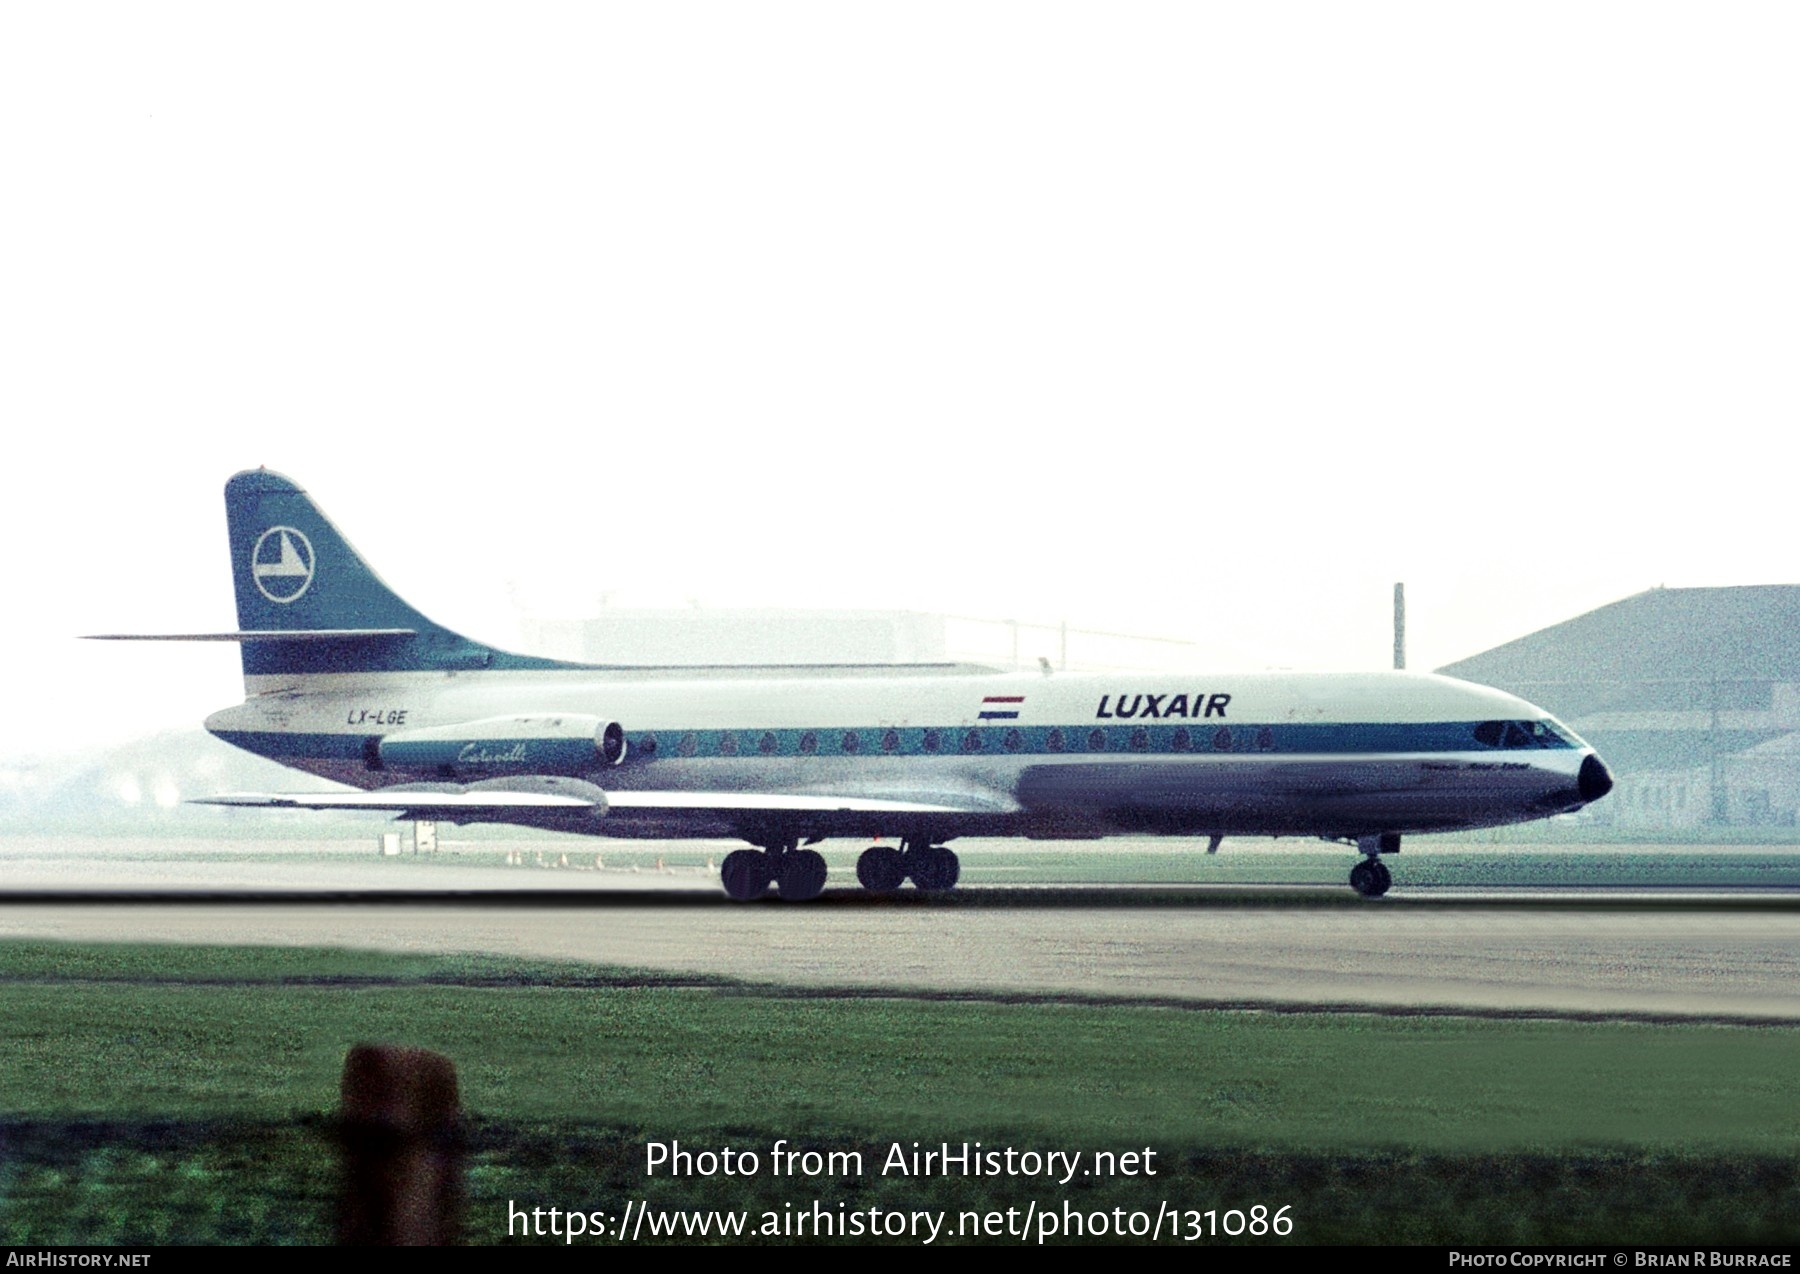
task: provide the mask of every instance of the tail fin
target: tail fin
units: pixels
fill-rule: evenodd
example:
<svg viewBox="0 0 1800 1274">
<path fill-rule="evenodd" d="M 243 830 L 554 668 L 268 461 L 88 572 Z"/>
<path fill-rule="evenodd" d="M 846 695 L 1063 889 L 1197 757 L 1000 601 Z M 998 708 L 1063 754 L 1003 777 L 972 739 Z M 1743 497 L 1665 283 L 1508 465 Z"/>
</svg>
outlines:
<svg viewBox="0 0 1800 1274">
<path fill-rule="evenodd" d="M 300 674 L 562 667 L 558 662 L 510 654 L 469 640 L 429 620 L 402 599 L 379 578 L 300 486 L 280 474 L 260 469 L 237 474 L 226 483 L 225 499 L 245 677 Z"/>
</svg>

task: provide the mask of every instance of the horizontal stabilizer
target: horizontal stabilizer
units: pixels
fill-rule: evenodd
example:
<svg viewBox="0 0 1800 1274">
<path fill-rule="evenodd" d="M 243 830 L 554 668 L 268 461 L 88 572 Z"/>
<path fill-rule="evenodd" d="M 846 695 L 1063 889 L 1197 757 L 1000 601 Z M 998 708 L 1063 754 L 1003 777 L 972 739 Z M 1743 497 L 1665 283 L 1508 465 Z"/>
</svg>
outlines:
<svg viewBox="0 0 1800 1274">
<path fill-rule="evenodd" d="M 83 639 L 118 641 L 230 642 L 300 642 L 374 640 L 415 636 L 418 630 L 405 628 L 381 628 L 347 629 L 312 629 L 183 634 L 106 634 L 86 635 Z"/>
</svg>

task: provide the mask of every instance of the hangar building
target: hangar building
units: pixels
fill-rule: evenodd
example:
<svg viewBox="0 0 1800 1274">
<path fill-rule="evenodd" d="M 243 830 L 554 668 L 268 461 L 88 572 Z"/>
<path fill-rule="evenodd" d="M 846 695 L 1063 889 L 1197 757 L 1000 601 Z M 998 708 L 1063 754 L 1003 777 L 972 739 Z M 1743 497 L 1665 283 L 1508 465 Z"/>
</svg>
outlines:
<svg viewBox="0 0 1800 1274">
<path fill-rule="evenodd" d="M 1800 585 L 1651 589 L 1439 669 L 1442 673 L 1516 693 L 1556 714 L 1594 745 L 1616 775 L 1616 793 L 1578 817 L 1623 829 L 1678 829 L 1711 826 L 1793 826 L 1800 811 Z"/>
</svg>

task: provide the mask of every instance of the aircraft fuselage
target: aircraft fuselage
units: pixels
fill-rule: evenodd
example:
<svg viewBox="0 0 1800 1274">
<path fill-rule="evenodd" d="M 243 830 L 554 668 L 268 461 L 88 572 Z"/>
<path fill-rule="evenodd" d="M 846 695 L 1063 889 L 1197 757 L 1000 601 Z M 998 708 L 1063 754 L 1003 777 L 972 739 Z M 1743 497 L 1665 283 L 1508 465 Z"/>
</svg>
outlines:
<svg viewBox="0 0 1800 1274">
<path fill-rule="evenodd" d="M 465 784 L 512 775 L 560 775 L 592 782 L 611 794 L 635 791 L 848 794 L 954 806 L 956 814 L 904 815 L 846 811 L 791 812 L 746 829 L 744 814 L 606 810 L 603 816 L 532 812 L 509 821 L 612 836 L 762 835 L 771 820 L 798 835 L 898 835 L 912 828 L 941 841 L 955 835 L 1093 836 L 1117 833 L 1358 836 L 1481 827 L 1539 818 L 1586 803 L 1582 770 L 1593 750 L 1530 704 L 1492 689 L 1425 674 L 1115 674 L 897 675 L 620 670 L 377 673 L 264 679 L 245 703 L 211 716 L 207 727 L 226 741 L 294 767 L 366 789 L 424 782 Z M 621 760 L 609 765 L 579 726 L 565 720 L 619 724 L 626 745 Z M 489 729 L 459 732 L 459 723 L 489 723 Z"/>
</svg>

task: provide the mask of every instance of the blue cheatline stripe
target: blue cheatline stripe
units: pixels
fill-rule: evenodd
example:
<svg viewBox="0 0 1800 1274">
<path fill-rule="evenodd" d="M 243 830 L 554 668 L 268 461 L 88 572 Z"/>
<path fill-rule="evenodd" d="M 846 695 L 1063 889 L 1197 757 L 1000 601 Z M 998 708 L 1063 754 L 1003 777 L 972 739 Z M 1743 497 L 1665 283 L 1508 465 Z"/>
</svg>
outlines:
<svg viewBox="0 0 1800 1274">
<path fill-rule="evenodd" d="M 886 727 L 630 732 L 626 767 L 666 758 L 768 757 L 933 756 L 1331 755 L 1490 752 L 1498 758 L 1546 749 L 1542 746 L 1512 749 L 1486 747 L 1473 737 L 1477 722 L 1438 723 L 1252 724 L 1175 726 L 1077 725 L 1054 727 L 957 726 L 890 728 Z M 219 738 L 256 754 L 314 759 L 361 759 L 368 735 L 220 730 Z M 1561 740 L 1549 749 L 1572 749 L 1574 744 Z"/>
</svg>

